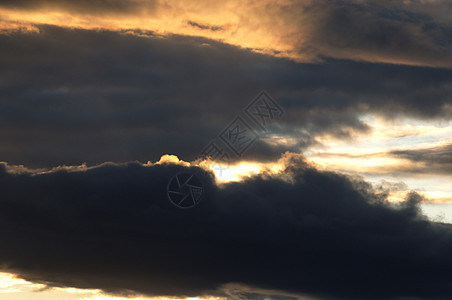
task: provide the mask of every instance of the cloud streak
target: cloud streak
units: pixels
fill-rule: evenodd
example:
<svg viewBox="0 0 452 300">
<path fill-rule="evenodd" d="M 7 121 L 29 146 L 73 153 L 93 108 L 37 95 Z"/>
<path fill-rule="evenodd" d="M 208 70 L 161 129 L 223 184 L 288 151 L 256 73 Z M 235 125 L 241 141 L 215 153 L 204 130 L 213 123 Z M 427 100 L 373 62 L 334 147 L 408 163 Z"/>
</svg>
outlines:
<svg viewBox="0 0 452 300">
<path fill-rule="evenodd" d="M 412 150 L 395 150 L 390 153 L 393 156 L 405 159 L 413 163 L 413 165 L 417 165 L 417 167 L 413 167 L 412 172 L 423 173 L 441 174 L 446 175 L 452 176 L 452 144 L 448 144 L 443 146 L 437 147 L 428 148 Z M 406 168 L 409 169 L 409 166 Z"/>
</svg>

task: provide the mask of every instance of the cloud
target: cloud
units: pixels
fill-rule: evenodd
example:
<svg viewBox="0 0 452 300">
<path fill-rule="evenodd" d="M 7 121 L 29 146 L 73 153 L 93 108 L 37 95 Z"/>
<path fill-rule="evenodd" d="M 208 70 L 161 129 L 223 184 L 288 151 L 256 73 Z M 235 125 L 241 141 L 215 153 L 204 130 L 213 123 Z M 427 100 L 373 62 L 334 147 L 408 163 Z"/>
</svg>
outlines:
<svg viewBox="0 0 452 300">
<path fill-rule="evenodd" d="M 452 175 L 452 144 L 446 144 L 446 145 L 434 147 L 420 149 L 410 150 L 399 150 L 391 151 L 390 154 L 396 157 L 405 159 L 410 162 L 405 167 L 406 171 L 416 172 L 423 174 L 428 173 L 433 174 Z"/>
<path fill-rule="evenodd" d="M 12 21 L 4 20 L 0 17 L 0 34 L 7 35 L 7 34 L 19 32 L 24 33 L 39 33 L 39 29 L 35 26 L 31 24 L 27 23 L 17 22 Z"/>
<path fill-rule="evenodd" d="M 285 154 L 286 169 L 279 175 L 263 174 L 217 188 L 211 175 L 197 168 L 167 163 L 144 165 L 137 163 L 105 164 L 80 170 L 63 168 L 52 172 L 11 174 L 2 166 L 0 186 L 0 229 L 3 240 L 0 250 L 0 260 L 3 270 L 15 273 L 25 279 L 54 286 L 96 288 L 115 293 L 136 293 L 150 295 L 194 296 L 238 294 L 237 287 L 244 286 L 241 293 L 243 299 L 254 299 L 253 291 L 272 290 L 282 295 L 305 295 L 316 298 L 361 299 L 416 297 L 422 299 L 442 299 L 451 297 L 450 280 L 452 233 L 449 227 L 429 222 L 420 215 L 418 205 L 423 198 L 413 192 L 398 208 L 390 205 L 365 181 L 335 173 L 317 171 L 301 155 Z M 181 171 L 196 173 L 204 181 L 205 197 L 195 209 L 180 210 L 170 204 L 166 196 L 167 181 Z"/>
<path fill-rule="evenodd" d="M 326 135 L 334 138 L 347 139 L 371 131 L 370 126 L 360 119 L 361 114 L 378 114 L 390 119 L 406 115 L 422 119 L 450 119 L 451 70 L 363 63 L 347 61 L 330 61 L 320 64 L 301 64 L 197 37 L 163 36 L 147 31 L 122 32 L 67 29 L 51 26 L 39 26 L 39 34 L 12 33 L 0 36 L 0 108 L 1 140 L 0 157 L 7 162 L 35 167 L 51 167 L 64 164 L 71 165 L 85 162 L 91 165 L 107 161 L 156 160 L 164 153 L 178 153 L 182 158 L 192 159 L 234 119 L 262 88 L 267 90 L 286 111 L 284 117 L 274 124 L 245 155 L 244 159 L 273 160 L 286 151 L 298 152 L 318 142 L 318 138 Z M 281 143 L 275 143 L 274 136 L 279 136 Z M 291 139 L 295 141 L 291 145 L 283 142 Z"/>
<path fill-rule="evenodd" d="M 0 6 L 7 8 L 18 9 L 23 9 L 27 11 L 40 10 L 44 11 L 55 10 L 62 10 L 75 15 L 80 13 L 83 14 L 91 15 L 132 14 L 140 12 L 140 10 L 145 10 L 149 13 L 149 9 L 155 8 L 156 2 L 152 0 L 140 1 L 142 0 L 88 0 L 75 1 L 63 0 L 29 0 L 17 2 L 17 1 L 6 0 L 1 2 Z"/>
<path fill-rule="evenodd" d="M 399 6 L 395 1 L 378 2 L 374 1 L 358 3 L 354 1 L 342 1 L 338 2 L 318 1 L 307 8 L 309 21 L 304 22 L 303 25 L 310 25 L 304 34 L 308 35 L 307 42 L 301 42 L 299 46 L 300 53 L 312 51 L 314 57 L 329 57 L 387 63 L 415 65 L 427 65 L 439 67 L 451 67 L 448 62 L 450 58 L 450 23 L 443 23 L 436 21 L 435 16 L 442 9 L 450 9 L 450 3 L 438 2 L 433 6 L 433 3 L 414 9 L 414 4 L 408 3 Z M 423 12 L 424 7 L 434 8 L 435 12 L 431 14 Z"/>
<path fill-rule="evenodd" d="M 193 1 L 91 1 L 33 0 L 31 1 L 2 1 L 0 13 L 8 20 L 75 28 L 123 30 L 135 29 L 153 31 L 163 34 L 177 34 L 189 36 L 198 36 L 280 57 L 288 57 L 300 62 L 321 62 L 326 58 L 343 59 L 372 62 L 451 68 L 451 23 L 449 18 L 451 6 L 449 1 L 328 1 L 324 0 L 318 1 L 307 0 L 299 1 L 270 0 L 260 1 L 258 5 L 253 1 L 197 1 L 194 5 Z"/>
<path fill-rule="evenodd" d="M 194 27 L 204 30 L 209 30 L 214 31 L 223 30 L 223 27 L 219 26 L 214 26 L 203 24 L 198 23 L 193 21 L 189 21 L 188 24 Z"/>
</svg>

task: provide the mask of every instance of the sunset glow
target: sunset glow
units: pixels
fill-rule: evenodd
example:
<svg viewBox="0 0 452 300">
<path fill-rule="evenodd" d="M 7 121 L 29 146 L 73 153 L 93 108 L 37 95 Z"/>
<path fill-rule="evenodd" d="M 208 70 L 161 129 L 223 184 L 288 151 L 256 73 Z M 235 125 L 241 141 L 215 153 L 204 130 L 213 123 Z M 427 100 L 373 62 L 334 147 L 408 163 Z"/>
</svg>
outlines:
<svg viewBox="0 0 452 300">
<path fill-rule="evenodd" d="M 0 237 L 0 300 L 345 300 L 452 299 L 452 88 L 452 2 L 448 0 L 361 1 L 349 0 L 174 0 L 0 0 Z"/>
</svg>

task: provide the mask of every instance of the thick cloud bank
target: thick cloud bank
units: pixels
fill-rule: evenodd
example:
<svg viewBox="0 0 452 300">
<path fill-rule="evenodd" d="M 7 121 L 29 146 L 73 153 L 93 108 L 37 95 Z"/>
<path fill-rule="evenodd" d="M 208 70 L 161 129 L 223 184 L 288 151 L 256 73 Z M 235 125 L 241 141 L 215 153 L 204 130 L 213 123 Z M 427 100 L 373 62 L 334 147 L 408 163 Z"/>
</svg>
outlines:
<svg viewBox="0 0 452 300">
<path fill-rule="evenodd" d="M 322 299 L 403 299 L 443 299 L 452 297 L 451 276 L 452 233 L 449 227 L 429 222 L 420 216 L 417 206 L 421 198 L 413 193 L 399 207 L 392 207 L 365 182 L 336 173 L 322 172 L 311 166 L 300 156 L 286 154 L 286 169 L 279 175 L 262 174 L 241 182 L 217 186 L 211 175 L 198 168 L 168 164 L 142 165 L 137 163 L 100 165 L 92 168 L 68 168 L 46 173 L 11 173 L 4 164 L 0 173 L 0 233 L 2 237 L 0 260 L 3 270 L 16 273 L 24 278 L 53 285 L 103 289 L 115 293 L 130 291 L 151 295 L 194 296 L 211 295 L 255 299 L 256 293 L 231 291 L 228 284 L 259 289 L 280 291 L 286 295 L 307 295 Z M 166 195 L 167 182 L 180 171 L 196 172 L 204 182 L 205 196 L 195 209 L 179 210 L 168 202 Z"/>
<path fill-rule="evenodd" d="M 73 165 L 85 162 L 92 165 L 108 161 L 120 162 L 156 160 L 166 153 L 176 153 L 185 160 L 191 160 L 247 106 L 261 90 L 266 89 L 287 112 L 269 133 L 294 139 L 294 144 L 270 144 L 261 139 L 246 154 L 246 159 L 262 160 L 276 160 L 284 151 L 299 152 L 316 143 L 319 137 L 328 136 L 344 139 L 368 132 L 371 128 L 359 117 L 365 114 L 380 115 L 386 118 L 411 117 L 422 120 L 449 120 L 451 115 L 452 70 L 340 61 L 328 61 L 322 64 L 301 64 L 255 53 L 208 39 L 178 36 L 163 37 L 147 32 L 139 36 L 108 31 L 72 30 L 49 26 L 39 26 L 40 34 L 13 33 L 0 36 L 0 142 L 0 159 L 12 163 L 36 167 L 51 167 L 62 164 Z"/>
</svg>

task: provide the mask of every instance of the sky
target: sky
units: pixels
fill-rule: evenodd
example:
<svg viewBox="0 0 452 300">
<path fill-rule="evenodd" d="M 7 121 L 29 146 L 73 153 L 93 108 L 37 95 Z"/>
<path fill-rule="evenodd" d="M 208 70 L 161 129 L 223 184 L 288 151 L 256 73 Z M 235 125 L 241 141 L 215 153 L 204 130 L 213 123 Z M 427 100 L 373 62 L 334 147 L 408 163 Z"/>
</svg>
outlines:
<svg viewBox="0 0 452 300">
<path fill-rule="evenodd" d="M 452 231 L 452 2 L 448 0 L 260 0 L 191 1 L 141 0 L 5 0 L 0 2 L 0 231 L 0 299 L 66 299 L 70 300 L 123 299 L 261 299 L 278 300 L 313 299 L 451 299 Z"/>
</svg>

